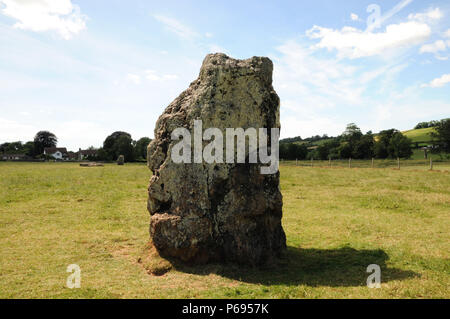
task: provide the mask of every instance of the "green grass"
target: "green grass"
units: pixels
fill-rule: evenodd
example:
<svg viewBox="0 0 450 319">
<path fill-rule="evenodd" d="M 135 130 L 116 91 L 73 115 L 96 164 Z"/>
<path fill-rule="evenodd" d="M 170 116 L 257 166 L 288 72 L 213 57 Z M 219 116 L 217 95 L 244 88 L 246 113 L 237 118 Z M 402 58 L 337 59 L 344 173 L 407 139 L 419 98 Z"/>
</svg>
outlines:
<svg viewBox="0 0 450 319">
<path fill-rule="evenodd" d="M 433 165 L 433 170 L 438 171 L 450 172 L 450 161 L 449 154 L 432 154 L 428 153 L 428 159 L 424 159 L 423 151 L 414 153 L 412 159 L 400 159 L 400 169 L 407 170 L 420 170 L 425 171 L 430 170 L 430 157 L 432 157 Z M 285 161 L 284 160 L 280 163 L 287 166 L 292 166 L 307 167 L 319 167 L 330 168 L 330 163 L 328 160 L 317 160 Z M 396 159 L 375 159 L 373 168 L 394 169 L 398 169 L 398 163 Z M 351 159 L 351 168 L 372 168 L 372 164 L 371 160 L 365 160 Z M 331 162 L 331 168 L 341 167 L 339 168 L 349 168 L 349 160 L 338 160 L 334 159 Z"/>
<path fill-rule="evenodd" d="M 433 132 L 435 132 L 435 128 L 431 127 L 430 128 L 416 129 L 404 131 L 401 133 L 411 139 L 414 142 L 430 142 L 433 140 L 431 134 Z"/>
<path fill-rule="evenodd" d="M 450 153 L 443 153 L 445 152 L 437 153 L 432 153 L 428 152 L 428 159 L 427 159 L 429 162 L 429 158 L 432 157 L 435 162 L 438 161 L 444 161 L 449 162 L 450 158 Z M 416 160 L 424 160 L 424 151 L 420 149 L 414 149 L 413 152 L 413 156 L 412 154 L 411 159 Z"/>
<path fill-rule="evenodd" d="M 448 173 L 422 170 L 362 169 L 297 167 L 291 163 L 283 164 L 280 169 L 284 208 L 283 226 L 286 231 L 288 250 L 278 264 L 260 269 L 215 264 L 198 267 L 178 266 L 162 276 L 150 276 L 138 260 L 147 242 L 149 218 L 146 208 L 146 192 L 150 171 L 143 165 L 108 166 L 83 169 L 76 164 L 62 163 L 0 163 L 0 298 L 282 298 L 449 298 L 450 271 L 448 234 L 450 227 L 450 177 Z M 370 264 L 379 264 L 382 270 L 382 286 L 379 290 L 366 288 L 366 267 Z M 65 288 L 67 266 L 74 263 L 81 267 L 82 277 L 80 290 Z"/>
</svg>

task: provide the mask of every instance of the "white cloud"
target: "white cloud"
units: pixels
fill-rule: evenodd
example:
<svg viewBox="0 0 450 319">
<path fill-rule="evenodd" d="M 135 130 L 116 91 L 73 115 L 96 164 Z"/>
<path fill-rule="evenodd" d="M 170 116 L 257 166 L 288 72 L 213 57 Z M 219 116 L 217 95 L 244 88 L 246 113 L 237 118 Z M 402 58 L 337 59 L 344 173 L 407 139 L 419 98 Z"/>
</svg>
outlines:
<svg viewBox="0 0 450 319">
<path fill-rule="evenodd" d="M 423 45 L 420 49 L 420 53 L 436 53 L 440 51 L 445 51 L 447 47 L 446 43 L 442 40 L 439 40 L 435 42 L 430 44 Z"/>
<path fill-rule="evenodd" d="M 359 16 L 357 14 L 353 13 L 351 13 L 350 17 L 352 21 L 359 21 Z"/>
<path fill-rule="evenodd" d="M 13 25 L 16 28 L 37 32 L 52 31 L 56 31 L 66 40 L 77 34 L 81 31 L 86 28 L 86 22 L 87 17 L 81 13 L 79 7 L 71 3 L 71 0 L 37 0 L 33 1 L 9 0 L 0 0 L 0 4 L 5 6 L 0 12 L 19 21 Z"/>
<path fill-rule="evenodd" d="M 419 84 L 409 85 L 398 81 L 399 75 L 411 64 L 403 56 L 389 61 L 373 59 L 361 64 L 355 64 L 352 60 L 333 58 L 316 51 L 314 47 L 309 47 L 299 41 L 289 40 L 277 49 L 280 54 L 272 57 L 274 64 L 274 87 L 281 99 L 281 119 L 282 127 L 281 134 L 282 138 L 301 135 L 303 137 L 319 134 L 336 135 L 342 133 L 346 124 L 353 121 L 359 125 L 363 131 L 376 131 L 393 127 L 401 129 L 406 129 L 418 119 L 400 115 L 408 112 L 408 106 L 415 103 L 422 106 L 427 103 L 420 96 Z M 436 114 L 437 118 L 441 115 L 443 103 L 435 104 L 427 110 L 427 114 Z M 401 111 L 396 109 L 396 105 L 402 105 Z M 419 121 L 423 113 L 418 113 Z"/>
<path fill-rule="evenodd" d="M 144 71 L 145 75 L 145 79 L 146 78 L 151 81 L 158 81 L 173 80 L 178 79 L 178 76 L 174 74 L 170 74 L 158 75 L 156 71 L 154 70 L 146 70 Z"/>
<path fill-rule="evenodd" d="M 58 144 L 59 147 L 67 147 L 69 150 L 76 151 L 80 148 L 85 149 L 91 146 L 98 146 L 98 140 L 105 138 L 110 134 L 110 130 L 108 130 L 101 126 L 96 123 L 85 121 L 75 120 L 70 121 L 65 121 L 60 123 L 50 130 L 57 136 L 59 141 Z"/>
<path fill-rule="evenodd" d="M 180 37 L 184 39 L 193 39 L 199 36 L 199 34 L 186 25 L 183 24 L 177 20 L 163 15 L 154 15 L 155 19 L 163 24 L 167 30 L 176 34 Z"/>
<path fill-rule="evenodd" d="M 340 134 L 345 128 L 345 123 L 343 124 L 337 121 L 332 118 L 328 118 L 320 116 L 316 116 L 306 117 L 300 119 L 295 117 L 289 116 L 285 116 L 281 113 L 281 118 L 282 126 L 280 132 L 282 138 L 292 137 L 296 136 L 300 136 L 303 138 L 315 135 L 324 135 L 322 134 L 336 135 Z"/>
<path fill-rule="evenodd" d="M 448 29 L 444 34 L 444 35 L 446 38 L 450 38 L 450 29 Z"/>
<path fill-rule="evenodd" d="M 286 42 L 277 49 L 280 55 L 273 58 L 274 64 L 274 86 L 281 99 L 281 118 L 282 124 L 281 137 L 287 137 L 300 135 L 304 137 L 324 133 L 335 135 L 340 134 L 345 127 L 347 120 L 331 115 L 333 109 L 345 105 L 350 108 L 365 104 L 361 101 L 364 88 L 356 74 L 357 68 L 346 64 L 342 61 L 315 56 L 314 51 L 292 40 Z"/>
<path fill-rule="evenodd" d="M 139 85 L 141 82 L 141 77 L 139 75 L 135 74 L 133 74 L 129 73 L 128 75 L 127 73 L 126 79 L 127 81 L 132 82 L 137 85 Z"/>
<path fill-rule="evenodd" d="M 442 12 L 439 8 L 431 8 L 426 11 L 427 12 L 421 13 L 411 14 L 407 17 L 411 20 L 414 20 L 422 22 L 430 22 L 439 20 L 444 16 Z"/>
<path fill-rule="evenodd" d="M 422 99 L 414 95 L 414 99 L 404 99 L 393 101 L 383 101 L 382 103 L 375 105 L 372 111 L 366 116 L 371 118 L 370 128 L 375 132 L 385 129 L 392 128 L 396 128 L 402 130 L 410 129 L 412 125 L 426 118 L 440 119 L 448 116 L 449 103 L 444 101 L 428 99 Z M 425 109 L 427 113 L 423 113 Z"/>
<path fill-rule="evenodd" d="M 178 79 L 178 76 L 173 74 L 165 74 L 164 76 L 163 74 L 163 79 L 169 80 L 173 80 Z"/>
<path fill-rule="evenodd" d="M 209 52 L 212 53 L 228 53 L 226 49 L 220 46 L 215 44 L 210 44 L 208 48 L 209 48 Z"/>
<path fill-rule="evenodd" d="M 327 103 L 331 103 L 335 99 L 342 99 L 349 103 L 353 104 L 359 101 L 359 96 L 361 91 L 355 83 L 353 78 L 356 68 L 346 64 L 340 63 L 333 59 L 318 58 L 313 55 L 313 51 L 306 49 L 295 41 L 289 41 L 276 49 L 282 54 L 282 58 L 275 61 L 276 66 L 274 69 L 274 82 L 280 85 L 281 89 L 287 93 L 299 94 L 301 98 L 300 88 L 305 91 L 318 90 L 317 96 L 330 97 Z"/>
<path fill-rule="evenodd" d="M 160 79 L 160 78 L 156 73 L 156 71 L 152 70 L 146 70 L 145 72 L 145 76 L 148 80 L 153 81 L 159 81 Z"/>
<path fill-rule="evenodd" d="M 431 33 L 431 29 L 427 24 L 414 21 L 410 21 L 402 23 L 388 25 L 385 31 L 376 33 L 363 31 L 352 27 L 344 27 L 340 30 L 336 30 L 319 26 L 315 26 L 306 32 L 307 36 L 312 39 L 320 39 L 319 43 L 315 45 L 315 48 L 325 48 L 329 50 L 336 50 L 339 57 L 347 57 L 352 59 L 384 54 L 387 51 L 420 44 L 429 37 Z"/>
<path fill-rule="evenodd" d="M 205 35 L 206 38 L 210 38 L 213 37 L 213 34 L 209 32 L 206 32 Z"/>
<path fill-rule="evenodd" d="M 0 143 L 6 142 L 17 141 L 23 141 L 21 142 L 29 141 L 33 139 L 34 135 L 37 131 L 37 128 L 32 125 L 20 123 L 16 121 L 3 118 L 0 118 Z"/>
<path fill-rule="evenodd" d="M 433 80 L 429 83 L 427 84 L 423 84 L 422 87 L 440 88 L 441 87 L 445 86 L 446 84 L 450 82 L 450 74 L 445 74 L 438 78 L 437 78 Z"/>
</svg>

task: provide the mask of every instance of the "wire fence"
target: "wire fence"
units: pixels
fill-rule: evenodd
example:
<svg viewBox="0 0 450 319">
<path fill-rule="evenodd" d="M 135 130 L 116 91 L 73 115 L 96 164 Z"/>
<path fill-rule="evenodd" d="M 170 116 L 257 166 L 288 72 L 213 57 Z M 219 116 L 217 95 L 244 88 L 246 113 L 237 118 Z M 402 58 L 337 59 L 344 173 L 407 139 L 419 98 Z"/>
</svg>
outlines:
<svg viewBox="0 0 450 319">
<path fill-rule="evenodd" d="M 436 159 L 431 158 L 429 159 L 414 160 L 396 159 L 383 159 L 361 160 L 349 159 L 319 160 L 311 159 L 313 160 L 280 160 L 281 165 L 291 166 L 325 168 L 377 168 L 400 169 L 432 170 L 450 171 L 450 160 Z"/>
</svg>

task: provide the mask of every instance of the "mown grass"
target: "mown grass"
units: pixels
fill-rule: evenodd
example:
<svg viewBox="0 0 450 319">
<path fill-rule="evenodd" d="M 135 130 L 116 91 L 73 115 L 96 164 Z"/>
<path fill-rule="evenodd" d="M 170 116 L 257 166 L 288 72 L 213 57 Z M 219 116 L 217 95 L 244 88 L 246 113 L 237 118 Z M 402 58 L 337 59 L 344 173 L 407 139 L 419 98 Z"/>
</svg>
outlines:
<svg viewBox="0 0 450 319">
<path fill-rule="evenodd" d="M 162 276 L 149 275 L 139 260 L 147 243 L 149 216 L 146 210 L 146 190 L 150 173 L 144 165 L 108 165 L 92 168 L 80 168 L 77 164 L 61 163 L 0 163 L 0 298 L 450 298 L 449 283 L 450 177 L 449 173 L 410 170 L 325 168 L 298 167 L 291 165 L 281 165 L 281 186 L 284 202 L 283 226 L 286 232 L 288 249 L 283 258 L 275 265 L 259 269 L 214 264 L 197 267 L 178 266 Z M 382 270 L 382 286 L 379 290 L 366 288 L 366 267 L 370 264 L 379 264 Z M 81 289 L 67 289 L 66 284 L 66 266 L 74 263 L 81 266 Z"/>
<path fill-rule="evenodd" d="M 450 162 L 449 158 L 450 154 L 441 154 L 442 156 L 438 154 L 428 154 L 428 158 L 424 160 L 423 151 L 422 152 L 422 157 L 417 154 L 416 158 L 408 159 L 400 159 L 400 169 L 413 170 L 422 170 L 426 171 L 431 169 L 430 158 L 432 158 L 432 170 L 445 172 L 446 171 L 450 172 Z M 366 160 L 350 159 L 334 159 L 330 161 L 328 160 L 318 160 L 314 159 L 310 160 L 286 161 L 284 160 L 281 161 L 282 165 L 287 166 L 313 167 L 332 168 L 372 168 L 372 160 Z M 385 169 L 398 169 L 398 163 L 397 159 L 374 159 L 373 166 L 376 169 L 380 168 Z"/>
<path fill-rule="evenodd" d="M 435 133 L 436 131 L 434 127 L 429 128 L 415 129 L 404 131 L 401 133 L 411 139 L 414 142 L 430 142 L 434 139 L 431 135 L 431 133 Z"/>
</svg>

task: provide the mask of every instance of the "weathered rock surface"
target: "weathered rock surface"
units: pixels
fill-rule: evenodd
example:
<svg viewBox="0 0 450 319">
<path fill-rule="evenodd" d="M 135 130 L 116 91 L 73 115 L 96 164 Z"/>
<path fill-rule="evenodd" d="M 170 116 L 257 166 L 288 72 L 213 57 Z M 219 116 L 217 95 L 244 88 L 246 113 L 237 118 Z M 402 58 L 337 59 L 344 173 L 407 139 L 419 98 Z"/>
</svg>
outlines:
<svg viewBox="0 0 450 319">
<path fill-rule="evenodd" d="M 224 134 L 225 146 L 225 128 L 279 128 L 279 98 L 272 86 L 273 65 L 269 58 L 255 57 L 245 60 L 235 60 L 223 54 L 209 54 L 204 60 L 198 78 L 168 106 L 156 123 L 155 138 L 148 146 L 148 165 L 153 173 L 149 187 L 148 209 L 151 215 L 150 234 L 154 245 L 161 255 L 176 257 L 184 261 L 196 263 L 211 261 L 229 261 L 254 265 L 264 263 L 276 256 L 285 248 L 285 235 L 281 225 L 282 209 L 282 198 L 279 188 L 279 173 L 264 176 L 260 172 L 260 164 L 229 164 L 225 163 L 177 164 L 171 160 L 171 149 L 178 141 L 171 141 L 171 132 L 178 127 L 185 127 L 192 133 L 194 120 L 203 120 L 203 130 L 210 127 L 220 128 Z"/>
</svg>

